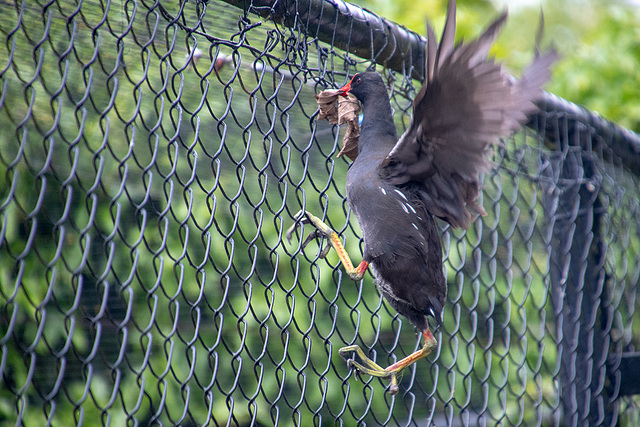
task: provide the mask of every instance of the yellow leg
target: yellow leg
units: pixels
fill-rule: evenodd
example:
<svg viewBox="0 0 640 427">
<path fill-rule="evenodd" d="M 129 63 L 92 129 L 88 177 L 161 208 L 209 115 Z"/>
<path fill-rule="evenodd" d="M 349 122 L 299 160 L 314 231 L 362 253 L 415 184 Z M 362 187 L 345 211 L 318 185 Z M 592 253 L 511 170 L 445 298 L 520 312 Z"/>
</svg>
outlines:
<svg viewBox="0 0 640 427">
<path fill-rule="evenodd" d="M 369 264 L 363 260 L 355 269 L 350 258 L 339 238 L 337 233 L 317 217 L 304 210 L 302 210 L 295 215 L 296 223 L 287 230 L 286 235 L 289 242 L 296 227 L 301 223 L 309 223 L 313 225 L 316 230 L 308 236 L 301 246 L 304 247 L 312 240 L 317 237 L 324 237 L 328 239 L 330 245 L 320 252 L 320 257 L 324 258 L 332 246 L 336 251 L 347 273 L 353 280 L 358 281 L 364 276 Z"/>
<path fill-rule="evenodd" d="M 423 348 L 386 368 L 382 368 L 374 362 L 356 345 L 347 346 L 339 349 L 339 353 L 347 362 L 348 366 L 353 367 L 365 374 L 392 380 L 388 391 L 395 395 L 398 391 L 398 376 L 403 369 L 432 353 L 437 346 L 437 342 L 428 328 L 423 334 L 425 341 Z M 347 273 L 355 281 L 361 280 L 369 265 L 364 259 L 355 269 L 351 260 L 339 238 L 338 234 L 317 217 L 301 209 L 295 216 L 296 223 L 287 230 L 286 237 L 290 241 L 295 228 L 301 223 L 310 223 L 316 228 L 301 245 L 305 247 L 313 238 L 326 237 L 331 245 L 320 251 L 320 257 L 326 256 L 331 247 L 335 249 Z M 351 357 L 354 352 L 358 358 L 359 362 Z"/>
<path fill-rule="evenodd" d="M 359 346 L 355 345 L 344 347 L 339 350 L 340 355 L 347 361 L 348 366 L 354 367 L 362 373 L 386 379 L 390 379 L 389 393 L 393 395 L 397 394 L 398 390 L 398 377 L 402 370 L 433 352 L 437 346 L 437 341 L 428 329 L 422 333 L 425 340 L 424 346 L 419 350 L 386 368 L 382 368 L 365 355 Z M 354 360 L 351 355 L 355 352 L 360 362 Z"/>
</svg>

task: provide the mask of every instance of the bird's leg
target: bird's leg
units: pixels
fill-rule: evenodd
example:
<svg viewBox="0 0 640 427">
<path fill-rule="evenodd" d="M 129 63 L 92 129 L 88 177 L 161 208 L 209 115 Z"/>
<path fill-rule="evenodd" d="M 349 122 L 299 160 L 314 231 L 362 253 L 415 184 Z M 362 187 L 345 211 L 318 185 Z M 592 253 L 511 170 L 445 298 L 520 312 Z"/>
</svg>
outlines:
<svg viewBox="0 0 640 427">
<path fill-rule="evenodd" d="M 354 268 L 353 264 L 346 250 L 341 242 L 337 233 L 317 217 L 304 210 L 302 210 L 295 215 L 296 223 L 287 230 L 286 237 L 290 242 L 294 229 L 301 223 L 311 223 L 316 229 L 307 238 L 302 245 L 303 248 L 313 239 L 321 236 L 327 238 L 330 245 L 320 251 L 320 257 L 324 258 L 332 246 L 335 249 L 346 271 L 351 278 L 356 281 L 360 280 L 364 276 L 369 264 L 363 260 L 358 266 Z"/>
<path fill-rule="evenodd" d="M 425 342 L 424 346 L 419 350 L 386 368 L 382 368 L 365 355 L 359 346 L 355 345 L 344 347 L 339 350 L 340 355 L 346 360 L 348 365 L 354 367 L 362 373 L 386 379 L 391 379 L 391 383 L 389 387 L 389 393 L 395 395 L 398 391 L 398 376 L 403 369 L 421 359 L 427 356 L 435 350 L 437 346 L 437 341 L 431 332 L 428 329 L 422 332 Z M 355 352 L 360 361 L 359 363 L 350 356 Z"/>
<path fill-rule="evenodd" d="M 347 362 L 348 366 L 354 367 L 362 373 L 382 378 L 392 379 L 389 388 L 389 392 L 395 395 L 398 391 L 398 376 L 403 369 L 433 352 L 437 346 L 437 341 L 428 329 L 423 332 L 425 343 L 421 349 L 384 369 L 371 360 L 358 345 L 347 346 L 339 349 L 339 353 Z M 290 242 L 294 229 L 301 223 L 311 223 L 316 229 L 305 240 L 301 247 L 305 247 L 312 239 L 319 237 L 326 237 L 331 245 L 321 250 L 320 257 L 326 256 L 331 247 L 335 249 L 346 271 L 353 280 L 361 280 L 369 264 L 363 260 L 355 269 L 349 256 L 341 242 L 337 233 L 317 217 L 301 209 L 295 216 L 296 223 L 287 230 L 286 237 Z M 358 358 L 359 362 L 350 357 L 355 352 Z"/>
</svg>

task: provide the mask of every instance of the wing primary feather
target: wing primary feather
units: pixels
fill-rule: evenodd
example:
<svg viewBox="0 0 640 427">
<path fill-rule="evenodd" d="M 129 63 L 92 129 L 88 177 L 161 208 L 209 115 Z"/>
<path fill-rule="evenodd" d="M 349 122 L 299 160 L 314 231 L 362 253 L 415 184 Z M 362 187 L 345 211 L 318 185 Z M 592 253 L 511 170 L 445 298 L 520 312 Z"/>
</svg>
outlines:
<svg viewBox="0 0 640 427">
<path fill-rule="evenodd" d="M 427 56 L 426 71 L 425 82 L 429 82 L 433 77 L 435 73 L 435 64 L 437 57 L 437 49 L 438 43 L 437 43 L 435 34 L 432 27 L 427 23 Z"/>
<path fill-rule="evenodd" d="M 536 108 L 536 102 L 542 94 L 542 86 L 550 77 L 550 67 L 557 58 L 555 51 L 540 53 L 540 44 L 543 21 L 536 39 L 536 56 L 519 81 L 504 73 L 501 65 L 488 57 L 490 49 L 508 16 L 505 10 L 475 41 L 455 45 L 456 3 L 451 0 L 440 43 L 436 42 L 435 33 L 431 25 L 426 25 L 428 31 L 425 81 L 414 101 L 414 112 L 409 126 L 380 166 L 380 177 L 396 185 L 419 185 L 422 189 L 420 193 L 426 208 L 454 226 L 468 227 L 471 218 L 468 208 L 483 215 L 484 209 L 475 201 L 481 189 L 481 174 L 491 167 L 489 159 L 492 145 L 500 144 L 499 137 L 515 132 Z"/>
<path fill-rule="evenodd" d="M 438 55 L 436 68 L 439 68 L 443 59 L 448 57 L 454 51 L 456 24 L 456 4 L 455 0 L 450 0 L 448 6 L 447 15 L 439 48 L 438 49 Z"/>
</svg>

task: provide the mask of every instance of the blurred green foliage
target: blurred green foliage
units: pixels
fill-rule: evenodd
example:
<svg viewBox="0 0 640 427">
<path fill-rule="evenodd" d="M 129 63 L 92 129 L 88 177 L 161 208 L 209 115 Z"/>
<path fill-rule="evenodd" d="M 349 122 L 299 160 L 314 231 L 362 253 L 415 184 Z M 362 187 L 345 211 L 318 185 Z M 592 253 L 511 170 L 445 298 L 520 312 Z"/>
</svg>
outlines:
<svg viewBox="0 0 640 427">
<path fill-rule="evenodd" d="M 553 78 L 545 88 L 550 92 L 599 113 L 606 118 L 637 132 L 640 131 L 640 32 L 637 23 L 640 19 L 640 9 L 632 2 L 621 0 L 612 1 L 600 0 L 527 1 L 521 0 L 488 1 L 480 0 L 458 0 L 458 33 L 460 38 L 473 38 L 505 8 L 509 8 L 509 19 L 493 50 L 495 56 L 506 63 L 508 69 L 516 75 L 531 61 L 541 10 L 544 14 L 545 29 L 542 47 L 552 46 L 558 50 L 560 59 L 554 68 Z M 353 2 L 424 35 L 427 19 L 436 26 L 437 34 L 442 30 L 448 0 L 429 0 L 418 2 L 407 0 L 386 1 L 382 0 L 357 0 Z"/>
<path fill-rule="evenodd" d="M 25 3 L 3 3 L 0 21 L 0 300 L 0 422 L 30 425 L 113 424 L 312 425 L 343 423 L 396 424 L 426 419 L 432 411 L 446 418 L 481 416 L 500 424 L 547 420 L 558 402 L 556 334 L 548 303 L 549 254 L 539 197 L 544 151 L 533 136 L 518 135 L 495 158 L 502 169 L 487 176 L 484 197 L 489 215 L 466 233 L 443 229 L 449 293 L 439 354 L 405 372 L 402 384 L 408 391 L 395 398 L 384 393 L 385 382 L 348 371 L 336 349 L 357 342 L 385 365 L 415 350 L 420 338 L 375 293 L 370 275 L 355 284 L 344 274 L 334 254 L 318 260 L 316 243 L 299 249 L 309 226 L 288 245 L 283 239 L 295 213 L 302 207 L 321 215 L 343 236 L 348 251 L 359 261 L 360 232 L 343 199 L 347 160 L 337 158 L 340 129 L 317 121 L 314 94 L 369 64 L 325 49 L 312 39 L 266 22 L 258 26 L 239 18 L 240 11 L 213 2 L 205 13 L 191 4 L 167 3 L 165 11 L 144 3 L 61 3 L 43 8 Z M 588 106 L 597 99 L 612 112 L 629 113 L 633 105 L 615 110 L 612 92 L 623 89 L 612 83 L 603 99 L 594 86 L 569 84 L 583 69 L 568 68 L 566 47 L 548 35 L 564 55 L 549 89 Z M 537 21 L 529 8 L 516 12 L 496 52 L 516 70 L 529 60 Z M 420 21 L 430 15 L 441 26 L 445 3 L 398 2 L 389 10 L 384 2 L 370 7 L 401 23 L 403 14 Z M 612 22 L 609 40 L 621 38 L 604 56 L 614 58 L 617 48 L 632 49 L 633 37 L 623 30 L 633 17 L 620 7 L 595 4 Z M 489 2 L 460 3 L 460 30 L 467 38 L 477 34 L 494 14 Z M 620 283 L 638 276 L 632 265 L 640 256 L 637 239 L 630 238 L 611 256 Z M 407 123 L 412 84 L 389 72 L 399 126 Z M 612 225 L 637 236 L 633 202 L 624 199 L 632 218 Z M 547 13 L 549 34 L 557 34 L 566 23 L 558 6 L 557 16 Z M 606 75 L 585 58 L 589 71 L 581 79 Z M 177 23 L 202 25 L 190 37 Z M 619 299 L 621 317 L 634 314 Z M 631 341 L 623 327 L 618 340 Z M 521 42 L 513 36 L 523 22 Z M 216 60 L 225 58 L 224 66 L 216 70 Z M 620 323 L 630 329 L 630 317 Z"/>
</svg>

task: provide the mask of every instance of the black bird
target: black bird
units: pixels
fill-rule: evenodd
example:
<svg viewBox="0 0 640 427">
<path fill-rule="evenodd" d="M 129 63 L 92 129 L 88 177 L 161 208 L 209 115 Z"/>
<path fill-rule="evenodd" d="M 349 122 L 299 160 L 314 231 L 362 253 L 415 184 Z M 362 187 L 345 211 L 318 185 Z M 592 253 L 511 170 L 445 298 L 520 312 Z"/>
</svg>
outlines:
<svg viewBox="0 0 640 427">
<path fill-rule="evenodd" d="M 441 42 L 438 47 L 432 27 L 428 26 L 426 79 L 415 99 L 412 121 L 404 134 L 398 139 L 387 91 L 381 76 L 374 72 L 357 73 L 339 92 L 353 94 L 363 104 L 363 118 L 357 156 L 347 174 L 347 200 L 360 225 L 364 241 L 364 256 L 360 266 L 354 268 L 336 233 L 319 219 L 307 212 L 301 211 L 295 219 L 313 224 L 317 229 L 310 237 L 325 236 L 337 251 L 349 275 L 358 281 L 370 265 L 379 289 L 389 303 L 423 333 L 425 344 L 422 349 L 384 369 L 369 359 L 356 345 L 340 348 L 340 354 L 363 373 L 391 379 L 390 392 L 397 393 L 397 375 L 403 368 L 424 357 L 436 348 L 437 343 L 428 327 L 428 316 L 441 323 L 447 289 L 443 269 L 441 242 L 434 218 L 438 217 L 455 227 L 468 228 L 472 219 L 468 207 L 482 215 L 487 213 L 476 201 L 481 188 L 480 175 L 490 168 L 489 156 L 492 144 L 498 143 L 498 138 L 519 129 L 536 107 L 534 103 L 542 94 L 541 86 L 550 78 L 549 68 L 556 58 L 555 52 L 538 55 L 517 82 L 503 72 L 501 66 L 487 57 L 490 47 L 507 17 L 505 12 L 475 41 L 465 44 L 454 45 L 456 3 L 451 0 Z M 350 359 L 355 351 L 361 363 Z"/>
</svg>

